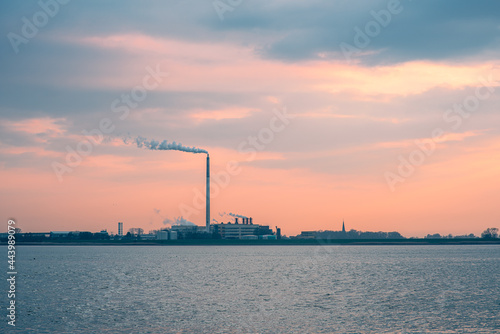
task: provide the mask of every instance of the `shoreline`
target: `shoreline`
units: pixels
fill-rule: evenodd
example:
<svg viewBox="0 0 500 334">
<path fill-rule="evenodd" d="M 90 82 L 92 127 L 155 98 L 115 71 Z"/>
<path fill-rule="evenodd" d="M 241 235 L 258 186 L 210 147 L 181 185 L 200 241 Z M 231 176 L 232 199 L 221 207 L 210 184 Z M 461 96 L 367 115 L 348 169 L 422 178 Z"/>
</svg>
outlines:
<svg viewBox="0 0 500 334">
<path fill-rule="evenodd" d="M 385 239 L 381 240 L 369 239 L 319 239 L 279 240 L 241 240 L 237 239 L 233 240 L 193 239 L 187 240 L 159 240 L 137 241 L 125 241 L 121 240 L 117 241 L 106 240 L 84 241 L 64 241 L 18 242 L 15 246 L 118 246 L 322 246 L 329 245 L 352 246 L 403 245 L 407 246 L 414 245 L 500 245 L 500 239 L 487 240 L 483 239 L 475 239 L 471 240 L 465 239 Z M 7 242 L 1 241 L 0 246 L 7 246 Z"/>
</svg>

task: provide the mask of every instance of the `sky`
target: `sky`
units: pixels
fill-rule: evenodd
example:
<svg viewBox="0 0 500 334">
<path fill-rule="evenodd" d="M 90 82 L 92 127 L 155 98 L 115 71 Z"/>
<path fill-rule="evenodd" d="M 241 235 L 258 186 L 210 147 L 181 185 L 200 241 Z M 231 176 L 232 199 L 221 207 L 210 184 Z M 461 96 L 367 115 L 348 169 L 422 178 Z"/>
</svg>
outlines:
<svg viewBox="0 0 500 334">
<path fill-rule="evenodd" d="M 460 235 L 481 232 L 489 227 L 500 227 L 500 117 L 498 111 L 500 96 L 500 2 L 492 0 L 385 1 L 209 0 L 131 1 L 62 0 L 10 1 L 0 3 L 0 211 L 3 222 L 15 217 L 18 227 L 30 232 L 117 230 L 117 222 L 123 222 L 125 231 L 134 226 L 153 231 L 176 221 L 205 225 L 205 154 L 138 147 L 135 139 L 174 143 L 209 151 L 212 177 L 211 211 L 213 220 L 229 222 L 231 213 L 252 217 L 254 223 L 280 227 L 286 236 L 310 230 L 340 230 L 344 219 L 347 229 L 366 231 L 397 231 L 407 237 L 419 237 L 434 233 Z"/>
</svg>

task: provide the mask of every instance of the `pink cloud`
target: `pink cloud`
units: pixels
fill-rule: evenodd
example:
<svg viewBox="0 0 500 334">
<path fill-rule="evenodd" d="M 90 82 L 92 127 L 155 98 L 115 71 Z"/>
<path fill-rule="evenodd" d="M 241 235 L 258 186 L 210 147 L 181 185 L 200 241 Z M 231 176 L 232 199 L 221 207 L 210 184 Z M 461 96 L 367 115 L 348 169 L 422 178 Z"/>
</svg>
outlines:
<svg viewBox="0 0 500 334">
<path fill-rule="evenodd" d="M 64 133 L 65 131 L 65 118 L 53 118 L 46 117 L 42 118 L 31 118 L 25 119 L 18 121 L 13 121 L 3 120 L 4 125 L 13 131 L 18 131 L 25 132 L 31 134 L 35 134 L 44 133 L 48 136 L 55 137 Z"/>
<path fill-rule="evenodd" d="M 492 73 L 499 74 L 496 63 L 482 63 L 458 64 L 423 61 L 416 61 L 390 66 L 364 67 L 356 64 L 350 65 L 340 61 L 307 61 L 299 63 L 285 63 L 273 60 L 259 58 L 254 51 L 254 46 L 241 46 L 225 43 L 209 43 L 191 42 L 153 37 L 139 34 L 122 35 L 69 37 L 62 39 L 69 43 L 76 43 L 91 47 L 121 50 L 125 51 L 125 56 L 109 66 L 109 71 L 119 73 L 115 75 L 100 75 L 96 73 L 91 77 L 84 79 L 88 84 L 100 86 L 133 87 L 144 73 L 144 66 L 161 64 L 162 68 L 170 73 L 170 77 L 161 84 L 160 90 L 196 91 L 251 92 L 263 92 L 324 91 L 334 93 L 348 92 L 362 101 L 381 100 L 389 97 L 419 94 L 435 87 L 443 87 L 454 89 L 480 85 L 478 77 Z"/>
</svg>

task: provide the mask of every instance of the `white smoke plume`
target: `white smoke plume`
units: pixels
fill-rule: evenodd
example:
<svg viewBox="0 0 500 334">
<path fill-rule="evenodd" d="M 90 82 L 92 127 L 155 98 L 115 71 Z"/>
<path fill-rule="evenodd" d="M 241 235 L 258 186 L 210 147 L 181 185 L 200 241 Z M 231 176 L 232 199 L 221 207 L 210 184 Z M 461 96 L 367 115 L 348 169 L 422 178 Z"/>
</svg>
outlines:
<svg viewBox="0 0 500 334">
<path fill-rule="evenodd" d="M 180 225 L 195 226 L 196 224 L 185 219 L 181 216 L 176 218 L 174 223 L 171 225 Z"/>
<path fill-rule="evenodd" d="M 230 217 L 247 218 L 249 217 L 245 216 L 242 215 L 238 214 L 237 214 L 230 212 L 221 212 L 223 213 L 219 213 L 219 216 L 224 219 L 228 219 Z"/>
<path fill-rule="evenodd" d="M 178 217 L 173 220 L 168 218 L 166 218 L 163 220 L 163 224 L 173 226 L 178 225 L 195 226 L 195 223 L 189 221 L 185 219 L 181 216 L 182 217 Z"/>
<path fill-rule="evenodd" d="M 163 141 L 149 140 L 143 137 L 137 137 L 132 140 L 139 148 L 146 148 L 152 150 L 173 150 L 186 152 L 193 153 L 201 153 L 208 154 L 208 151 L 200 148 L 183 146 L 181 143 L 177 143 L 174 141 L 169 143 L 168 141 L 164 140 Z M 129 143 L 129 139 L 124 139 L 124 141 L 127 145 Z"/>
<path fill-rule="evenodd" d="M 191 226 L 195 225 L 195 224 L 185 219 L 181 216 L 173 219 L 173 220 L 167 217 L 164 217 L 161 213 L 160 209 L 153 208 L 154 212 L 161 218 L 164 225 L 171 225 L 169 226 L 178 225 L 187 225 Z"/>
<path fill-rule="evenodd" d="M 164 218 L 163 220 L 163 224 L 166 225 L 172 225 L 174 224 L 174 220 L 173 222 L 172 220 L 168 218 Z"/>
<path fill-rule="evenodd" d="M 247 218 L 249 217 L 238 214 L 235 214 L 230 212 L 227 214 L 233 217 L 246 218 Z"/>
</svg>

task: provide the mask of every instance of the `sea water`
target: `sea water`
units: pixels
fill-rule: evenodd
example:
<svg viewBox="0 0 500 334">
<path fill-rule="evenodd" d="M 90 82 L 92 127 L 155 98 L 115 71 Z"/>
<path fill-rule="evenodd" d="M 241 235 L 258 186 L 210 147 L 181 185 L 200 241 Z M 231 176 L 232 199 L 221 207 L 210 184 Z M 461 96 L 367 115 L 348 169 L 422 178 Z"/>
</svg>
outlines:
<svg viewBox="0 0 500 334">
<path fill-rule="evenodd" d="M 16 328 L 7 325 L 7 282 L 2 280 L 4 320 L 0 328 L 25 333 L 411 333 L 500 333 L 500 245 L 370 246 L 21 246 L 17 247 Z"/>
</svg>

